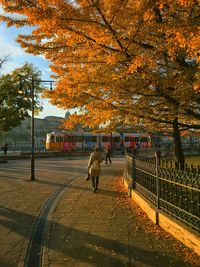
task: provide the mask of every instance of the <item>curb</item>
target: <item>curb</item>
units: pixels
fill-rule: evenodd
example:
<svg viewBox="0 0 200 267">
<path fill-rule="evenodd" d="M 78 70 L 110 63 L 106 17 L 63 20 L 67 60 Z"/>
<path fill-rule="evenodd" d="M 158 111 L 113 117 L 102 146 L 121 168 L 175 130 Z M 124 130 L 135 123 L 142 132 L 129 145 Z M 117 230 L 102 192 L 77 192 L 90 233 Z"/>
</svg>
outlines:
<svg viewBox="0 0 200 267">
<path fill-rule="evenodd" d="M 198 255 L 200 256 L 200 234 L 196 231 L 190 228 L 174 218 L 170 216 L 170 215 L 163 211 L 156 211 L 156 210 L 153 204 L 143 197 L 140 193 L 135 190 L 130 188 L 129 182 L 123 176 L 122 181 L 126 189 L 128 189 L 128 195 L 132 198 L 135 203 L 141 207 L 141 208 L 153 222 L 153 223 L 157 224 L 166 231 L 172 235 L 178 240 L 191 249 Z"/>
</svg>

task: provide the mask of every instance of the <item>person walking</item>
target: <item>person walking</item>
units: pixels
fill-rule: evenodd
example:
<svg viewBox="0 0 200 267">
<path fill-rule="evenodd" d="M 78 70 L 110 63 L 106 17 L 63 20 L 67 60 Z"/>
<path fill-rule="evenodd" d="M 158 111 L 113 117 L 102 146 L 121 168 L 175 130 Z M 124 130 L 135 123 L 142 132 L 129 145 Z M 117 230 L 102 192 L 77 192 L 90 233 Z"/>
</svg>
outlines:
<svg viewBox="0 0 200 267">
<path fill-rule="evenodd" d="M 91 153 L 90 156 L 88 163 L 88 174 L 90 175 L 92 183 L 92 187 L 94 194 L 98 188 L 99 182 L 99 178 L 101 170 L 100 165 L 101 161 L 102 163 L 103 157 L 100 149 L 97 145 L 94 149 L 94 152 Z"/>
<path fill-rule="evenodd" d="M 6 153 L 7 155 L 8 145 L 6 142 L 2 148 L 5 155 Z"/>
<path fill-rule="evenodd" d="M 105 150 L 106 155 L 105 160 L 106 165 L 107 164 L 109 159 L 110 165 L 112 163 L 111 160 L 111 149 L 109 145 L 108 144 Z"/>
<path fill-rule="evenodd" d="M 121 139 L 120 144 L 121 154 L 124 155 L 124 151 L 125 147 L 124 145 L 124 141 L 125 140 Z"/>
</svg>

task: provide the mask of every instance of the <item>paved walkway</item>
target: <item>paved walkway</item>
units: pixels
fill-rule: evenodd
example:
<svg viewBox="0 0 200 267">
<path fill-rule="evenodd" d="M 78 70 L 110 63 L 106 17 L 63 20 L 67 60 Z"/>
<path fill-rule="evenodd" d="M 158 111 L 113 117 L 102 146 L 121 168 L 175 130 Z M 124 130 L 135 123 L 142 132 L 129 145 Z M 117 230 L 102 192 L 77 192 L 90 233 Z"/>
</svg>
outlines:
<svg viewBox="0 0 200 267">
<path fill-rule="evenodd" d="M 65 190 L 59 200 L 54 206 L 48 220 L 44 243 L 43 260 L 43 267 L 58 267 L 56 266 L 82 267 L 99 266 L 106 267 L 139 266 L 137 267 L 152 266 L 162 267 L 189 266 L 199 266 L 198 258 L 192 252 L 151 222 L 143 212 L 128 198 L 123 186 L 121 177 L 122 173 L 122 169 L 119 161 L 113 161 L 112 165 L 104 165 L 101 177 L 99 190 L 95 193 L 92 192 L 90 182 L 85 181 L 84 177 L 74 182 L 69 189 Z M 194 257 L 197 261 L 192 263 L 188 259 Z"/>
<path fill-rule="evenodd" d="M 102 164 L 102 172 L 99 190 L 94 194 L 91 189 L 90 182 L 84 180 L 88 158 L 71 159 L 61 158 L 50 159 L 36 159 L 36 181 L 32 182 L 26 180 L 30 178 L 30 160 L 9 161 L 0 167 L 0 267 L 24 267 L 24 261 L 34 225 L 44 204 L 52 193 L 66 183 L 74 181 L 69 188 L 65 189 L 53 206 L 49 215 L 45 231 L 42 267 L 56 267 L 63 266 L 76 267 L 85 266 L 119 267 L 127 266 L 132 267 L 136 266 L 141 267 L 146 266 L 171 267 L 182 266 L 187 267 L 200 266 L 197 256 L 188 249 L 151 222 L 136 204 L 128 197 L 122 183 L 123 159 L 114 158 L 111 165 Z"/>
</svg>

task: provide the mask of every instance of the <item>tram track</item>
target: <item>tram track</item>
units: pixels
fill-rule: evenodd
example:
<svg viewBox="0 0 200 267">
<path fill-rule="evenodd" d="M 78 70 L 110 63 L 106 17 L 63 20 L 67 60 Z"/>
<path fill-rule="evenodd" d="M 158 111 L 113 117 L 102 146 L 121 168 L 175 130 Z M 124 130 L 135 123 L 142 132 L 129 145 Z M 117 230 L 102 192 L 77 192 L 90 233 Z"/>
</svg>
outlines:
<svg viewBox="0 0 200 267">
<path fill-rule="evenodd" d="M 24 267 L 42 267 L 43 241 L 44 236 L 45 228 L 46 227 L 49 213 L 54 204 L 61 195 L 65 189 L 67 189 L 76 181 L 82 177 L 83 177 L 84 173 L 82 173 L 77 177 L 71 178 L 70 181 L 69 181 L 65 183 L 52 193 L 46 202 L 41 210 L 39 215 L 35 222 L 31 236 L 28 246 L 26 254 L 24 263 Z"/>
</svg>

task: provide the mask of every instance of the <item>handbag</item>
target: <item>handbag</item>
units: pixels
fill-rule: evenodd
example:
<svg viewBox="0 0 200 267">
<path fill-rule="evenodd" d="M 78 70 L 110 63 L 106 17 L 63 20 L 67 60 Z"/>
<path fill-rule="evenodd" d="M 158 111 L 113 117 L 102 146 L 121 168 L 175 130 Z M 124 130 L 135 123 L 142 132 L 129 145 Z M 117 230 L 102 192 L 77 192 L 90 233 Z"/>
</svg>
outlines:
<svg viewBox="0 0 200 267">
<path fill-rule="evenodd" d="M 86 181 L 89 181 L 90 179 L 90 174 L 88 173 L 85 178 Z"/>
</svg>

